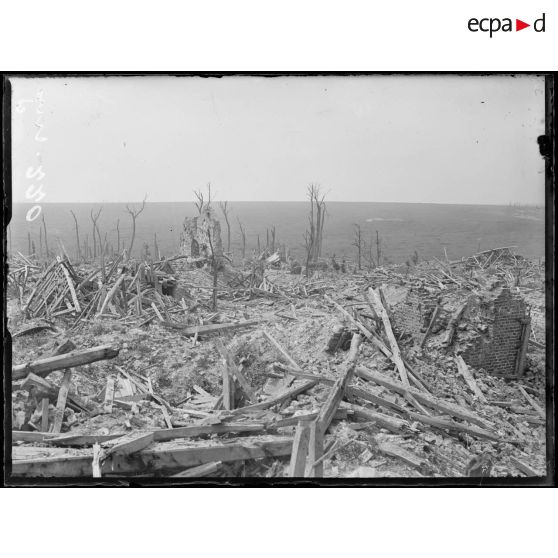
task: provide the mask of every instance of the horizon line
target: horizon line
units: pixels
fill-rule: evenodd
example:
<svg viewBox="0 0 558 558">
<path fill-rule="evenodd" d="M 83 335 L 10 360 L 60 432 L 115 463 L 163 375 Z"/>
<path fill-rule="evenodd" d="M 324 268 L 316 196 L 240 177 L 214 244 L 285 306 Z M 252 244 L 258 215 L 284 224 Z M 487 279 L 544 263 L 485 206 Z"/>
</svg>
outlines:
<svg viewBox="0 0 558 558">
<path fill-rule="evenodd" d="M 484 206 L 507 206 L 514 205 L 538 207 L 546 204 L 546 199 L 541 202 L 514 202 L 482 203 L 460 202 L 413 202 L 391 201 L 357 200 L 324 200 L 328 203 L 366 203 L 389 204 L 428 205 L 461 205 Z M 31 201 L 12 201 L 12 205 L 18 204 L 22 205 L 26 204 L 43 205 L 68 204 L 141 204 L 144 200 L 133 201 L 130 200 L 126 201 L 45 201 L 38 204 Z M 211 200 L 215 203 L 223 202 L 234 203 L 308 203 L 308 199 L 302 200 L 229 200 Z M 170 203 L 189 203 L 194 204 L 197 200 L 168 200 L 152 201 L 146 200 L 145 204 Z"/>
</svg>

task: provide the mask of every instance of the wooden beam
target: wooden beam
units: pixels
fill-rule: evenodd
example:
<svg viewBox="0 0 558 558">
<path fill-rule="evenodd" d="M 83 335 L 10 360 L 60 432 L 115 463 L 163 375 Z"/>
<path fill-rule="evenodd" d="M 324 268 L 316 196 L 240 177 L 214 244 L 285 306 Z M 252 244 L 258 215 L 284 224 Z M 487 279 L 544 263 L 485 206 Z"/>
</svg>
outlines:
<svg viewBox="0 0 558 558">
<path fill-rule="evenodd" d="M 79 351 L 73 351 L 69 353 L 41 359 L 23 364 L 17 365 L 12 368 L 12 380 L 17 380 L 25 378 L 29 373 L 33 373 L 39 376 L 43 377 L 54 371 L 58 370 L 80 366 L 102 360 L 111 359 L 119 355 L 119 349 L 110 345 L 105 345 Z"/>
<path fill-rule="evenodd" d="M 80 434 L 58 436 L 55 434 L 45 439 L 44 441 L 50 445 L 55 446 L 70 446 L 68 447 L 92 446 L 95 444 L 99 444 L 118 438 L 125 436 L 124 432 L 119 434 L 99 435 L 78 435 Z"/>
<path fill-rule="evenodd" d="M 485 403 L 487 402 L 486 398 L 478 386 L 466 363 L 460 355 L 454 358 L 459 372 L 462 375 L 470 389 L 474 394 L 481 402 Z"/>
<path fill-rule="evenodd" d="M 103 406 L 106 413 L 112 413 L 115 389 L 115 380 L 114 376 L 109 376 L 107 379 L 106 385 L 104 402 Z"/>
<path fill-rule="evenodd" d="M 380 413 L 364 407 L 350 403 L 342 402 L 342 408 L 351 410 L 353 414 L 353 417 L 364 421 L 376 423 L 378 426 L 396 434 L 400 434 L 409 428 L 409 423 L 405 420 Z"/>
<path fill-rule="evenodd" d="M 202 326 L 195 326 L 176 324 L 164 321 L 164 325 L 172 327 L 176 329 L 181 329 L 184 335 L 201 335 L 214 333 L 248 327 L 259 324 L 261 320 L 245 320 L 237 323 L 217 324 L 213 324 Z"/>
<path fill-rule="evenodd" d="M 54 416 L 53 433 L 60 433 L 64 415 L 68 393 L 72 375 L 72 369 L 66 369 L 64 375 L 60 389 L 58 393 L 58 398 L 55 412 Z"/>
<path fill-rule="evenodd" d="M 315 380 L 309 381 L 299 385 L 279 395 L 259 403 L 233 410 L 231 415 L 237 415 L 270 408 L 287 400 L 293 398 L 317 385 L 318 381 Z"/>
<path fill-rule="evenodd" d="M 345 394 L 345 390 L 352 377 L 354 371 L 361 339 L 360 334 L 354 334 L 351 341 L 351 345 L 349 353 L 344 365 L 344 370 L 340 378 L 334 384 L 326 400 L 321 408 L 315 421 L 321 432 L 325 434 L 340 403 Z"/>
<path fill-rule="evenodd" d="M 529 340 L 531 329 L 531 321 L 530 317 L 524 320 L 521 331 L 520 347 L 517 358 L 516 375 L 522 376 L 525 370 L 527 352 L 528 348 Z"/>
<path fill-rule="evenodd" d="M 307 459 L 310 435 L 310 429 L 308 423 L 305 421 L 299 421 L 295 434 L 292 450 L 289 472 L 289 477 L 303 477 L 305 473 L 305 468 Z"/>
<path fill-rule="evenodd" d="M 41 432 L 48 432 L 49 426 L 49 407 L 50 401 L 48 397 L 44 397 L 41 401 Z"/>
<path fill-rule="evenodd" d="M 220 338 L 215 338 L 215 345 L 223 360 L 225 365 L 229 372 L 229 375 L 236 377 L 246 395 L 251 403 L 255 403 L 257 402 L 254 390 L 253 389 L 244 375 L 240 367 L 236 365 L 233 357 Z"/>
<path fill-rule="evenodd" d="M 219 461 L 223 462 L 285 456 L 291 455 L 293 441 L 292 437 L 269 437 L 243 438 L 231 442 L 207 445 L 207 443 L 193 445 L 193 442 L 178 442 L 156 443 L 151 447 L 129 456 L 113 455 L 104 461 L 101 468 L 102 474 L 122 475 L 145 472 L 153 472 L 198 466 L 210 462 Z M 18 460 L 12 460 L 12 476 L 17 477 L 91 477 L 92 473 L 91 467 L 93 455 L 92 451 L 82 450 L 83 454 L 77 455 L 69 454 L 55 457 Z"/>
<path fill-rule="evenodd" d="M 370 287 L 367 292 L 367 298 L 377 315 L 381 318 L 387 338 L 390 344 L 392 356 L 398 370 L 402 382 L 405 386 L 409 386 L 409 381 L 404 363 L 403 362 L 399 348 L 392 329 L 390 320 L 387 311 L 384 307 L 381 300 L 380 294 Z"/>
<path fill-rule="evenodd" d="M 266 429 L 265 423 L 255 423 L 227 423 L 199 425 L 195 425 L 162 430 L 157 430 L 153 432 L 154 437 L 154 441 L 158 442 L 167 441 L 180 438 L 192 438 L 206 435 L 232 433 L 263 433 Z"/>
<path fill-rule="evenodd" d="M 524 474 L 529 477 L 541 477 L 545 475 L 533 469 L 522 461 L 513 456 L 510 456 L 510 460 L 515 467 Z"/>
<path fill-rule="evenodd" d="M 174 478 L 183 478 L 202 477 L 206 477 L 211 475 L 217 472 L 222 464 L 220 461 L 216 461 L 208 463 L 195 467 L 189 468 L 177 474 L 171 475 Z"/>
<path fill-rule="evenodd" d="M 427 464 L 426 460 L 394 443 L 380 441 L 378 444 L 378 449 L 383 453 L 387 455 L 401 460 L 411 466 L 420 469 Z"/>
<path fill-rule="evenodd" d="M 413 388 L 404 386 L 401 382 L 389 378 L 384 375 L 372 370 L 361 367 L 357 367 L 354 372 L 363 379 L 376 383 L 403 395 L 407 391 L 417 399 L 422 404 L 430 408 L 478 425 L 484 428 L 494 429 L 492 424 L 469 410 L 456 404 L 447 402 Z"/>
<path fill-rule="evenodd" d="M 113 445 L 108 448 L 105 453 L 107 457 L 113 454 L 126 455 L 130 455 L 146 448 L 154 442 L 154 433 L 152 432 L 147 433 L 143 432 L 134 432 L 120 437 L 115 440 Z"/>
<path fill-rule="evenodd" d="M 324 475 L 323 460 L 322 460 L 324 449 L 324 434 L 315 419 L 310 425 L 309 439 L 308 456 L 304 477 L 311 477 L 322 478 Z"/>
<path fill-rule="evenodd" d="M 518 388 L 526 400 L 531 406 L 539 415 L 541 418 L 546 419 L 546 414 L 545 412 L 526 391 L 523 387 L 519 385 Z"/>
<path fill-rule="evenodd" d="M 437 305 L 434 310 L 430 321 L 426 331 L 420 344 L 420 347 L 423 348 L 432 329 L 434 325 L 440 311 L 440 305 Z"/>
<path fill-rule="evenodd" d="M 457 308 L 449 322 L 442 344 L 446 347 L 449 347 L 452 343 L 455 331 L 467 305 L 467 301 Z"/>
</svg>

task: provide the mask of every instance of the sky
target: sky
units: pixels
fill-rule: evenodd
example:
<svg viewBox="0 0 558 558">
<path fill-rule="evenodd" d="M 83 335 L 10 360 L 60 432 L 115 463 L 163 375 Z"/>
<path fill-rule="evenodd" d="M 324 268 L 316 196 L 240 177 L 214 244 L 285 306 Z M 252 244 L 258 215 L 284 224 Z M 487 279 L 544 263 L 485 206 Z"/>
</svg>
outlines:
<svg viewBox="0 0 558 558">
<path fill-rule="evenodd" d="M 39 202 L 138 202 L 146 195 L 149 202 L 192 201 L 194 189 L 204 189 L 210 181 L 215 199 L 235 201 L 305 201 L 307 184 L 319 183 L 330 201 L 489 204 L 544 204 L 544 162 L 538 151 L 536 137 L 544 133 L 544 78 L 535 76 L 417 76 L 235 77 L 212 78 L 152 76 L 144 77 L 12 78 L 12 189 L 14 202 L 38 202 L 38 190 L 44 195 Z"/>
</svg>

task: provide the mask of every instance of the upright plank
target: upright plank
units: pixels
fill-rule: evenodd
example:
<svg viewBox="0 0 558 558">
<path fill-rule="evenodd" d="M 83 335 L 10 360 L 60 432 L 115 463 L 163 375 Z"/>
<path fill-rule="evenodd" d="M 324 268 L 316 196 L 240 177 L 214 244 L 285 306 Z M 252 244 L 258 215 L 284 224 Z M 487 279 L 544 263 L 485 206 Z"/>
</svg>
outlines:
<svg viewBox="0 0 558 558">
<path fill-rule="evenodd" d="M 58 398 L 54 418 L 53 433 L 60 433 L 64 415 L 68 393 L 72 375 L 72 369 L 68 369 L 64 371 L 64 375 L 58 395 Z"/>
<path fill-rule="evenodd" d="M 295 434 L 292 450 L 289 472 L 289 477 L 303 477 L 305 474 L 305 470 L 308 453 L 310 434 L 310 429 L 308 423 L 305 421 L 299 421 Z"/>
<path fill-rule="evenodd" d="M 459 354 L 455 359 L 459 373 L 462 375 L 470 389 L 475 395 L 478 399 L 484 403 L 487 402 L 486 398 L 478 386 L 466 363 L 464 361 L 462 357 Z"/>
</svg>

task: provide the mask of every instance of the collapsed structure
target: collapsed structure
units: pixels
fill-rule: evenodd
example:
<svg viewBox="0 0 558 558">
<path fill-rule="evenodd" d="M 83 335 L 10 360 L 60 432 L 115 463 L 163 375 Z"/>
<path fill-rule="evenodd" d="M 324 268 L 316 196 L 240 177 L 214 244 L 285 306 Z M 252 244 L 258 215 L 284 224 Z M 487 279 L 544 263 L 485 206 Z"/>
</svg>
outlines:
<svg viewBox="0 0 558 558">
<path fill-rule="evenodd" d="M 10 318 L 14 341 L 12 380 L 12 470 L 18 476 L 156 476 L 371 477 L 542 476 L 545 470 L 544 327 L 543 268 L 518 258 L 506 247 L 454 262 L 422 262 L 415 266 L 381 266 L 361 275 L 323 269 L 308 277 L 289 273 L 289 265 L 264 254 L 229 276 L 226 270 L 213 275 L 207 264 L 222 254 L 219 222 L 208 212 L 184 221 L 179 256 L 164 261 L 135 263 L 117 258 L 103 270 L 89 264 L 71 264 L 67 255 L 45 265 L 21 255 L 13 263 L 8 280 L 13 302 Z"/>
</svg>

